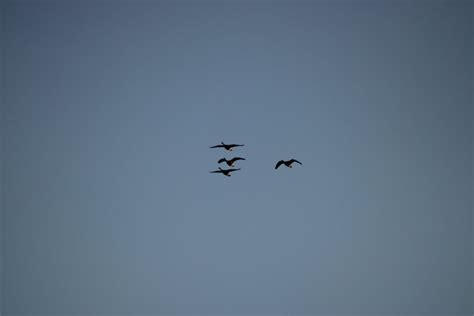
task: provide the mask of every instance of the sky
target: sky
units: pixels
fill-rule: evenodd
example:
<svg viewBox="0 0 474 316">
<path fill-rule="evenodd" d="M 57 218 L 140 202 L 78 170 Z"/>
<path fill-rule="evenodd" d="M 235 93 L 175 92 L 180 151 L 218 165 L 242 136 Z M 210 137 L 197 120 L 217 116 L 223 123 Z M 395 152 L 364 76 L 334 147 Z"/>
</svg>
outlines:
<svg viewBox="0 0 474 316">
<path fill-rule="evenodd" d="M 2 144 L 1 165 L 2 315 L 26 314 L 89 315 L 230 315 L 427 314 L 473 315 L 473 285 L 472 147 L 473 1 L 236 1 L 223 2 L 211 1 L 3 1 L 2 6 Z M 208 173 L 218 167 L 218 158 L 245 157 L 231 177 Z M 230 153 L 208 147 L 222 142 L 246 144 Z M 304 164 L 273 170 L 277 160 L 296 158 Z"/>
</svg>

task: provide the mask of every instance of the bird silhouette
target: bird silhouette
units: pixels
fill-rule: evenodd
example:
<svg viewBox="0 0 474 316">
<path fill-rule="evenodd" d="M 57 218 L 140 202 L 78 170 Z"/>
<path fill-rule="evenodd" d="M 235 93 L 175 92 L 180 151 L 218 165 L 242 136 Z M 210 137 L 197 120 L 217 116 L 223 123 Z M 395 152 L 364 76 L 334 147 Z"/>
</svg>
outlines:
<svg viewBox="0 0 474 316">
<path fill-rule="evenodd" d="M 232 151 L 232 148 L 237 147 L 245 146 L 242 144 L 226 144 L 223 142 L 221 142 L 221 144 L 209 147 L 212 148 L 224 148 L 225 150 Z"/>
<path fill-rule="evenodd" d="M 282 160 L 278 161 L 275 167 L 275 169 L 278 169 L 280 165 L 284 164 L 286 166 L 290 168 L 292 168 L 292 163 L 296 162 L 297 163 L 301 165 L 302 165 L 302 163 L 295 159 L 290 159 L 292 160 L 286 160 L 288 161 Z"/>
<path fill-rule="evenodd" d="M 240 170 L 240 168 L 234 169 L 222 169 L 219 167 L 218 169 L 220 170 L 210 171 L 210 173 L 221 173 L 226 176 L 230 177 L 231 175 L 230 173 L 235 171 Z"/>
<path fill-rule="evenodd" d="M 218 162 L 219 164 L 223 162 L 226 162 L 227 165 L 231 167 L 234 167 L 234 163 L 239 160 L 247 160 L 244 158 L 239 157 L 235 157 L 229 160 L 225 159 L 227 158 L 222 158 L 218 160 Z"/>
</svg>

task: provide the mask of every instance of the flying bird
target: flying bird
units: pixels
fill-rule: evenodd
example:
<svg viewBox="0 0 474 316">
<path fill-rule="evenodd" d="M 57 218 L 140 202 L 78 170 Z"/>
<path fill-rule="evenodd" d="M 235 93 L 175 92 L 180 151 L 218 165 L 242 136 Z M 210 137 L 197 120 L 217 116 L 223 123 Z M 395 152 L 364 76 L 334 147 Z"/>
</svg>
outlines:
<svg viewBox="0 0 474 316">
<path fill-rule="evenodd" d="M 227 158 L 222 158 L 218 160 L 218 162 L 219 164 L 223 162 L 226 162 L 227 165 L 231 167 L 234 167 L 234 163 L 239 160 L 247 160 L 244 158 L 239 157 L 235 157 L 229 160 L 225 159 Z"/>
<path fill-rule="evenodd" d="M 232 151 L 232 148 L 237 147 L 245 146 L 242 144 L 226 144 L 223 142 L 221 142 L 221 144 L 209 147 L 212 148 L 224 148 L 225 150 Z"/>
<path fill-rule="evenodd" d="M 230 173 L 235 171 L 240 170 L 240 168 L 234 169 L 221 169 L 220 167 L 218 168 L 219 170 L 212 171 L 209 173 L 221 173 L 226 176 L 230 177 L 231 175 Z"/>
<path fill-rule="evenodd" d="M 275 169 L 278 169 L 280 165 L 284 164 L 286 166 L 290 168 L 292 168 L 292 163 L 296 162 L 297 163 L 301 165 L 302 165 L 302 163 L 295 159 L 290 159 L 292 160 L 286 160 L 288 161 L 282 160 L 278 161 L 275 167 Z"/>
</svg>

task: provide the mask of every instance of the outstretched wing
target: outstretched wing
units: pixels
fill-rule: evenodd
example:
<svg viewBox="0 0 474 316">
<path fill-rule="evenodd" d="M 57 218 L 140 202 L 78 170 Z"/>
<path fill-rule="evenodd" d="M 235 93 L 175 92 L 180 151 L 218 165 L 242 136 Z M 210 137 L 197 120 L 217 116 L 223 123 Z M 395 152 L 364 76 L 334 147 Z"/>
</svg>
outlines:
<svg viewBox="0 0 474 316">
<path fill-rule="evenodd" d="M 222 145 L 216 145 L 214 146 L 209 147 L 211 148 L 220 148 L 225 146 Z"/>
<path fill-rule="evenodd" d="M 236 171 L 241 169 L 239 168 L 235 168 L 237 169 L 228 169 L 225 171 L 231 172 Z"/>
<path fill-rule="evenodd" d="M 290 162 L 291 163 L 295 162 L 301 165 L 302 165 L 302 163 L 295 159 L 291 159 Z"/>
<path fill-rule="evenodd" d="M 222 173 L 222 171 L 220 170 L 216 170 L 214 171 L 210 171 L 210 173 Z"/>
<path fill-rule="evenodd" d="M 219 164 L 226 161 L 226 159 L 224 158 L 222 158 L 218 160 L 218 162 Z"/>
<path fill-rule="evenodd" d="M 227 146 L 231 147 L 240 147 L 245 145 L 242 144 L 231 144 Z"/>
<path fill-rule="evenodd" d="M 235 157 L 231 159 L 231 162 L 234 162 L 240 160 L 247 160 L 245 158 L 239 157 Z"/>
<path fill-rule="evenodd" d="M 275 167 L 275 169 L 279 169 L 277 168 L 284 163 L 284 162 L 285 161 L 281 160 L 279 161 L 278 161 Z"/>
</svg>

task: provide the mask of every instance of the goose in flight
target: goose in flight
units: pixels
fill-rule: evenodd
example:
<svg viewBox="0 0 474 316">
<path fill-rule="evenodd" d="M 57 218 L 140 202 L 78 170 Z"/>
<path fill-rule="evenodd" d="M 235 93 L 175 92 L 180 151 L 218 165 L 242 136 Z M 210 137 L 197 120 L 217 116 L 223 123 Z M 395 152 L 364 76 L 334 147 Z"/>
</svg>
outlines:
<svg viewBox="0 0 474 316">
<path fill-rule="evenodd" d="M 212 148 L 224 148 L 225 150 L 232 151 L 232 148 L 236 147 L 245 146 L 242 144 L 226 144 L 223 142 L 221 142 L 221 144 L 209 147 Z"/>
<path fill-rule="evenodd" d="M 292 163 L 295 162 L 301 165 L 302 165 L 302 163 L 295 159 L 290 159 L 292 160 L 288 160 L 286 161 L 282 160 L 278 161 L 275 167 L 275 169 L 278 169 L 279 166 L 283 164 L 288 167 L 291 168 L 292 168 Z"/>
<path fill-rule="evenodd" d="M 230 173 L 235 171 L 240 170 L 240 168 L 234 169 L 221 169 L 220 167 L 218 168 L 219 170 L 212 171 L 209 173 L 221 173 L 226 176 L 230 177 L 231 175 Z"/>
<path fill-rule="evenodd" d="M 219 164 L 223 162 L 226 162 L 227 165 L 231 167 L 234 167 L 234 163 L 239 160 L 247 160 L 244 158 L 239 157 L 235 157 L 229 160 L 225 159 L 227 158 L 222 158 L 218 160 L 218 162 Z"/>
</svg>

